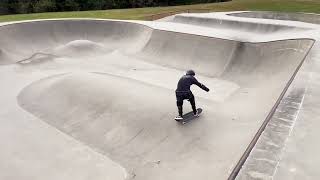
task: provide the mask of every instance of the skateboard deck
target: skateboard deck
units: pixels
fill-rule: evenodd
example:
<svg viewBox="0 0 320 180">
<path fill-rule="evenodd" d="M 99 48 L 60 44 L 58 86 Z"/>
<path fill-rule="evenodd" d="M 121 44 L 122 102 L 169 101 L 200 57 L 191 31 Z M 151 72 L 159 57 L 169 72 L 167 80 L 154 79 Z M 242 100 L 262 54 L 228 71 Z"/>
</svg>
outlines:
<svg viewBox="0 0 320 180">
<path fill-rule="evenodd" d="M 193 111 L 192 111 L 190 112 L 189 112 L 183 115 L 183 119 L 181 120 L 176 120 L 176 121 L 181 123 L 184 124 L 185 124 L 199 117 L 195 117 L 193 113 Z M 200 115 L 202 111 L 202 110 L 201 108 L 197 108 L 198 114 Z"/>
</svg>

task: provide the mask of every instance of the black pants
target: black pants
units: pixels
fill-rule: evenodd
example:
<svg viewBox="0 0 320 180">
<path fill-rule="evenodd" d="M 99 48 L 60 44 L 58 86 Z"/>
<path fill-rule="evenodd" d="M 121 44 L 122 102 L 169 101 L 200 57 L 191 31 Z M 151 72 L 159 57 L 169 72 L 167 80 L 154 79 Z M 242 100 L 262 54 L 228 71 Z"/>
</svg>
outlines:
<svg viewBox="0 0 320 180">
<path fill-rule="evenodd" d="M 176 92 L 176 97 L 177 103 L 176 101 L 177 105 L 179 114 L 182 118 L 183 112 L 183 107 L 182 109 L 183 103 L 184 100 L 188 100 L 190 103 L 192 107 L 193 111 L 193 112 L 195 115 L 197 111 L 196 109 L 195 100 L 194 96 L 191 91 L 187 92 Z"/>
</svg>

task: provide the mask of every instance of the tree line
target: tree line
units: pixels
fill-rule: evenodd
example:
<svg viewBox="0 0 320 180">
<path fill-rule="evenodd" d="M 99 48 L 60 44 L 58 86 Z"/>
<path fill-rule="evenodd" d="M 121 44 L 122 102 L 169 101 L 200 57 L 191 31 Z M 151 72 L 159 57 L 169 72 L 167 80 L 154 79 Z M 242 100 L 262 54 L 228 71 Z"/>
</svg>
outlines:
<svg viewBox="0 0 320 180">
<path fill-rule="evenodd" d="M 73 11 L 98 10 L 108 9 L 125 8 L 152 7 L 159 6 L 185 5 L 187 4 L 206 3 L 227 1 L 228 0 L 0 0 L 0 15 L 9 14 L 18 14 L 33 13 L 50 12 Z"/>
</svg>

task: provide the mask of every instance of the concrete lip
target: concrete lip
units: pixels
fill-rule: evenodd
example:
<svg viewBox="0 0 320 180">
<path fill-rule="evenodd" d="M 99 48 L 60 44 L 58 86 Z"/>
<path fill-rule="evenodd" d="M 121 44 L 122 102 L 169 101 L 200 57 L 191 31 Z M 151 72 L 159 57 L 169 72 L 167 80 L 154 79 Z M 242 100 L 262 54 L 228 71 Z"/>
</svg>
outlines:
<svg viewBox="0 0 320 180">
<path fill-rule="evenodd" d="M 10 179 L 48 179 L 48 174 L 52 174 L 52 179 L 128 179 L 227 179 L 265 119 L 291 83 L 290 79 L 299 69 L 314 44 L 318 26 L 305 23 L 288 29 L 290 22 L 285 22 L 283 26 L 278 21 L 268 20 L 262 25 L 252 18 L 230 17 L 222 13 L 208 14 L 207 26 L 203 24 L 203 13 L 201 21 L 197 19 L 198 15 L 189 15 L 184 17 L 183 22 L 174 17 L 168 22 L 121 21 L 113 20 L 81 19 L 42 20 L 8 23 L 0 26 L 0 69 L 2 85 L 0 119 L 4 126 L 0 126 L 2 146 L 8 147 L 0 150 L 0 168 L 7 168 L 0 178 L 13 177 Z M 194 87 L 197 103 L 204 111 L 198 120 L 182 127 L 174 121 L 176 112 L 174 91 L 178 80 L 185 70 L 193 68 L 197 72 L 197 79 L 213 90 L 208 94 Z M 220 25 L 214 21 L 219 17 L 225 21 Z M 190 111 L 190 107 L 186 103 L 184 112 Z M 304 32 L 314 32 L 312 37 Z M 266 36 L 260 37 L 265 32 L 269 32 Z"/>
</svg>

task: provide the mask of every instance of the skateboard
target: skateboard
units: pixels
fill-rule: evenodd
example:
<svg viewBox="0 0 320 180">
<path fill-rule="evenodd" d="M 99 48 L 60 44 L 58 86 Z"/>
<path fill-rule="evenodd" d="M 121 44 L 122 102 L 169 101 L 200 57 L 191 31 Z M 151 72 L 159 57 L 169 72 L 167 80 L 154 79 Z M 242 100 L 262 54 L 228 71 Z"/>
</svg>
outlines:
<svg viewBox="0 0 320 180">
<path fill-rule="evenodd" d="M 176 120 L 176 121 L 181 123 L 184 124 L 185 124 L 199 117 L 195 117 L 193 113 L 193 111 L 192 111 L 190 112 L 189 112 L 183 115 L 183 119 L 181 120 L 174 119 Z M 197 110 L 199 115 L 201 114 L 202 110 L 203 109 L 199 108 Z"/>
</svg>

